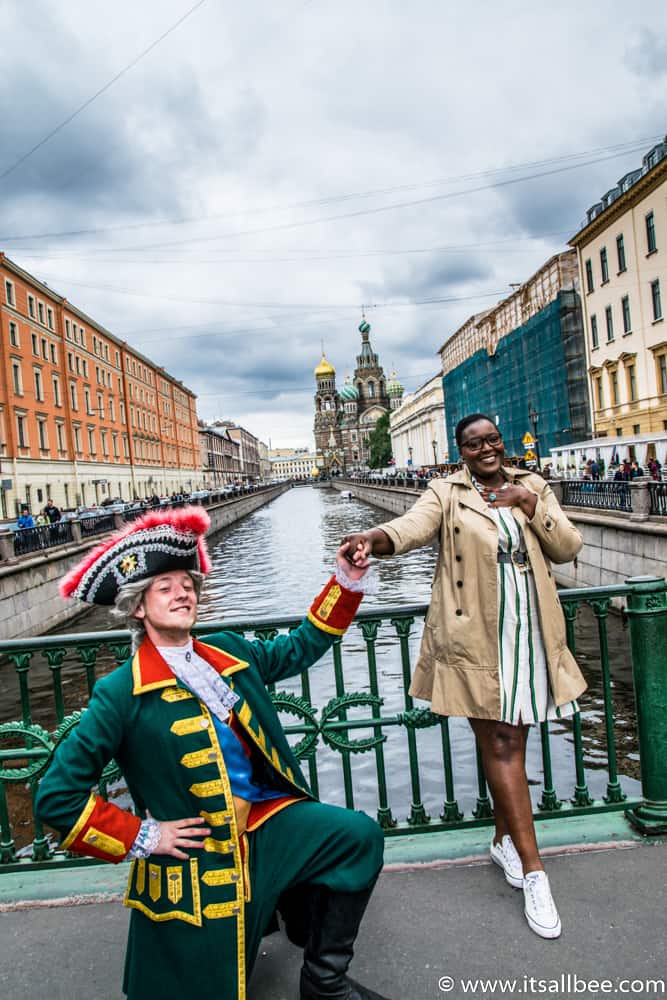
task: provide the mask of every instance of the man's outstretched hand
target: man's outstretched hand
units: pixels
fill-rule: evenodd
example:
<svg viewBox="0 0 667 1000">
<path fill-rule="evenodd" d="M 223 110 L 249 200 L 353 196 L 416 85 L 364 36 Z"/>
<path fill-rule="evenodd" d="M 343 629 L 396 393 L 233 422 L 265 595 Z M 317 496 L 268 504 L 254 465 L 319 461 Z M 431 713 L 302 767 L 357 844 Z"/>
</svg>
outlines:
<svg viewBox="0 0 667 1000">
<path fill-rule="evenodd" d="M 365 575 L 370 565 L 368 559 L 360 562 L 351 557 L 352 548 L 349 542 L 344 540 L 336 554 L 336 562 L 341 568 L 344 574 L 351 580 L 359 580 Z"/>
</svg>

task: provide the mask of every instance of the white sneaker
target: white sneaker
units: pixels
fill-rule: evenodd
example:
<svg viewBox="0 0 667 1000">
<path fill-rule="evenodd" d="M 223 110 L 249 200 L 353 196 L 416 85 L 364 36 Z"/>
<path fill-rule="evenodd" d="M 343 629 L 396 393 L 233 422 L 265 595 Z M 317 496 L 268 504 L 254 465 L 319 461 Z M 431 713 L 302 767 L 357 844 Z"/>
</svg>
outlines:
<svg viewBox="0 0 667 1000">
<path fill-rule="evenodd" d="M 526 874 L 523 881 L 524 900 L 525 904 L 524 912 L 529 925 L 534 932 L 542 937 L 551 939 L 559 937 L 561 933 L 561 923 L 558 912 L 551 893 L 548 877 L 544 871 L 535 871 Z"/>
<path fill-rule="evenodd" d="M 506 881 L 515 888 L 523 888 L 523 870 L 521 860 L 517 852 L 510 835 L 506 833 L 498 843 L 491 842 L 490 852 L 491 860 L 503 869 Z"/>
</svg>

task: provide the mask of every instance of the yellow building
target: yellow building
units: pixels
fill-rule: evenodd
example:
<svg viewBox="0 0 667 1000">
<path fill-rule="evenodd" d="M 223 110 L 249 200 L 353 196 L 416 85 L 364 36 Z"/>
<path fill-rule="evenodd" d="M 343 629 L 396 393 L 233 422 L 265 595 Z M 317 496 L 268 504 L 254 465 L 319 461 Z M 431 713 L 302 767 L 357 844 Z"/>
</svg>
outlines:
<svg viewBox="0 0 667 1000">
<path fill-rule="evenodd" d="M 590 209 L 580 231 L 569 241 L 578 254 L 593 427 L 596 437 L 642 435 L 667 430 L 667 329 L 664 323 L 664 297 L 667 286 L 667 137 L 644 156 L 641 168 L 627 174 Z"/>
</svg>

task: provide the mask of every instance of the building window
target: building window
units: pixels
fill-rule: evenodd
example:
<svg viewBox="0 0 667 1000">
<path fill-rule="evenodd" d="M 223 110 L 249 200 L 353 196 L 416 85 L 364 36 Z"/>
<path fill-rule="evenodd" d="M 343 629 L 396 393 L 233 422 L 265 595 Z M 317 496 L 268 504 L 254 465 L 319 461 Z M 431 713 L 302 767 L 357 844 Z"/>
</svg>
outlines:
<svg viewBox="0 0 667 1000">
<path fill-rule="evenodd" d="M 630 364 L 627 368 L 628 388 L 629 400 L 634 401 L 637 399 L 635 366 Z"/>
<path fill-rule="evenodd" d="M 627 268 L 626 261 L 624 243 L 624 238 L 622 234 L 617 236 L 616 241 L 618 265 L 618 272 L 620 273 L 625 272 Z"/>
<path fill-rule="evenodd" d="M 115 422 L 115 414 L 114 401 L 112 397 L 109 397 L 108 401 L 109 413 L 109 417 L 112 422 Z"/>
<path fill-rule="evenodd" d="M 645 224 L 646 222 L 647 250 L 649 254 L 656 252 L 657 248 L 655 226 L 654 214 L 652 211 L 646 215 Z"/>
<path fill-rule="evenodd" d="M 50 307 L 47 310 L 47 323 L 48 327 L 52 330 L 54 329 L 54 318 L 53 311 Z"/>
<path fill-rule="evenodd" d="M 15 395 L 22 395 L 23 393 L 22 374 L 20 361 L 12 360 L 12 369 L 13 387 Z"/>
<path fill-rule="evenodd" d="M 70 393 L 71 405 L 73 410 L 78 410 L 77 392 L 75 383 L 71 382 L 70 385 Z"/>
<path fill-rule="evenodd" d="M 81 369 L 80 358 L 77 354 L 74 359 L 75 361 L 75 366 L 76 372 L 77 374 L 81 374 Z"/>
<path fill-rule="evenodd" d="M 47 450 L 48 446 L 47 427 L 45 419 L 38 419 L 37 422 L 39 446 L 40 450 Z"/>
<path fill-rule="evenodd" d="M 84 405 L 86 414 L 89 415 L 92 413 L 90 395 L 90 391 L 88 388 L 84 388 Z"/>
<path fill-rule="evenodd" d="M 28 448 L 28 442 L 26 432 L 26 421 L 25 417 L 21 415 L 16 415 L 17 436 L 17 440 L 19 448 Z"/>
<path fill-rule="evenodd" d="M 28 313 L 31 318 L 36 318 L 35 301 L 34 297 L 32 295 L 28 295 Z"/>
<path fill-rule="evenodd" d="M 108 455 L 107 436 L 107 432 L 103 429 L 101 432 L 101 438 L 102 452 L 105 457 L 109 456 Z"/>
<path fill-rule="evenodd" d="M 38 303 L 38 314 L 39 322 L 44 325 L 44 307 L 43 303 L 39 302 Z"/>
<path fill-rule="evenodd" d="M 605 247 L 600 250 L 600 260 L 602 280 L 602 284 L 608 283 L 609 279 L 609 275 L 608 264 L 607 251 Z"/>
<path fill-rule="evenodd" d="M 630 303 L 629 296 L 627 295 L 621 299 L 622 307 L 623 319 L 624 333 L 626 334 L 631 332 L 631 324 Z"/>
<path fill-rule="evenodd" d="M 9 337 L 11 346 L 18 347 L 20 346 L 19 340 L 18 327 L 16 323 L 12 321 L 9 324 Z"/>
<path fill-rule="evenodd" d="M 615 368 L 611 373 L 612 405 L 618 405 L 619 401 L 618 394 L 618 373 Z"/>
<path fill-rule="evenodd" d="M 65 327 L 66 337 L 67 339 L 71 339 L 71 337 L 70 320 L 66 318 L 65 321 Z"/>
<path fill-rule="evenodd" d="M 74 428 L 74 436 L 75 450 L 79 455 L 82 451 L 81 444 L 81 430 L 78 426 Z"/>
<path fill-rule="evenodd" d="M 31 336 L 32 352 L 34 356 L 39 357 L 38 339 L 36 334 L 32 332 Z"/>
<path fill-rule="evenodd" d="M 34 371 L 34 379 L 35 397 L 37 401 L 44 401 L 43 388 L 41 372 L 36 368 Z"/>
<path fill-rule="evenodd" d="M 658 357 L 659 382 L 660 392 L 662 394 L 667 394 L 667 356 L 663 354 Z"/>
<path fill-rule="evenodd" d="M 60 387 L 59 378 L 56 374 L 52 378 L 52 382 L 54 402 L 55 406 L 60 407 L 61 405 Z"/>
<path fill-rule="evenodd" d="M 613 315 L 611 306 L 607 306 L 605 309 L 605 314 L 607 333 L 607 342 L 613 341 L 614 337 L 613 324 Z"/>
<path fill-rule="evenodd" d="M 102 420 L 105 414 L 104 411 L 104 402 L 102 393 L 98 391 L 97 396 L 97 408 L 98 412 L 97 414 Z"/>
<path fill-rule="evenodd" d="M 50 352 L 51 360 L 52 364 L 57 365 L 57 358 L 56 347 L 54 344 L 50 344 Z"/>
<path fill-rule="evenodd" d="M 118 434 L 112 434 L 112 440 L 113 454 L 115 458 L 119 458 L 118 445 Z"/>
<path fill-rule="evenodd" d="M 598 376 L 595 380 L 596 386 L 598 409 L 602 409 L 604 406 L 603 383 L 602 376 Z"/>
<path fill-rule="evenodd" d="M 90 428 L 88 430 L 88 436 L 89 452 L 92 456 L 96 454 L 96 448 L 95 433 L 94 429 Z"/>
<path fill-rule="evenodd" d="M 11 306 L 15 306 L 15 301 L 14 286 L 12 282 L 6 279 L 5 284 L 5 289 L 6 299 L 7 303 Z"/>
<path fill-rule="evenodd" d="M 641 432 L 641 425 L 639 424 L 635 424 L 637 425 L 633 425 L 633 434 L 638 436 Z"/>
<path fill-rule="evenodd" d="M 64 439 L 64 426 L 59 423 L 56 424 L 57 445 L 59 452 L 65 452 Z"/>
<path fill-rule="evenodd" d="M 657 279 L 651 283 L 651 292 L 653 312 L 654 321 L 662 319 L 661 293 L 660 288 L 660 283 L 659 279 Z"/>
<path fill-rule="evenodd" d="M 48 362 L 48 343 L 46 339 L 42 337 L 41 342 L 41 348 L 42 358 Z"/>
<path fill-rule="evenodd" d="M 88 363 L 86 359 L 82 360 L 83 373 L 85 378 L 88 378 Z"/>
<path fill-rule="evenodd" d="M 591 259 L 587 259 L 585 263 L 586 280 L 587 292 L 589 293 L 593 292 L 594 288 L 594 283 L 593 274 L 592 263 Z"/>
<path fill-rule="evenodd" d="M 591 340 L 593 349 L 598 348 L 599 344 L 598 333 L 598 328 L 597 319 L 596 315 L 591 315 Z"/>
</svg>

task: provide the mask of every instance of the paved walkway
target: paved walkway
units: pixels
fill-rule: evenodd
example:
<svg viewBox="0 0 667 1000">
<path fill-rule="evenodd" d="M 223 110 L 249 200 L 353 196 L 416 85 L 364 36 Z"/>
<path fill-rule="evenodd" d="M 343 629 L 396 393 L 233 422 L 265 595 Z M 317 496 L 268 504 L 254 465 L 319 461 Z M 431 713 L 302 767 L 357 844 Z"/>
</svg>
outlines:
<svg viewBox="0 0 667 1000">
<path fill-rule="evenodd" d="M 353 973 L 359 979 L 395 1000 L 434 1000 L 438 997 L 532 995 L 595 997 L 603 994 L 560 977 L 613 980 L 613 995 L 623 996 L 621 980 L 663 979 L 662 989 L 633 988 L 629 995 L 667 996 L 667 843 L 625 845 L 549 856 L 547 866 L 563 922 L 563 936 L 556 942 L 542 941 L 529 930 L 522 914 L 522 895 L 506 884 L 499 869 L 483 861 L 436 864 L 386 872 L 381 876 L 360 934 Z M 0 996 L 9 1000 L 32 1000 L 43 995 L 52 1000 L 119 1000 L 128 913 L 116 901 L 83 905 L 24 907 L 0 913 Z M 267 937 L 250 986 L 248 1000 L 297 1000 L 300 953 L 278 934 Z M 515 988 L 463 989 L 463 979 L 516 979 Z M 557 989 L 546 983 L 531 983 L 523 977 L 559 981 Z M 440 977 L 450 977 L 454 987 L 446 991 L 439 987 Z"/>
</svg>

